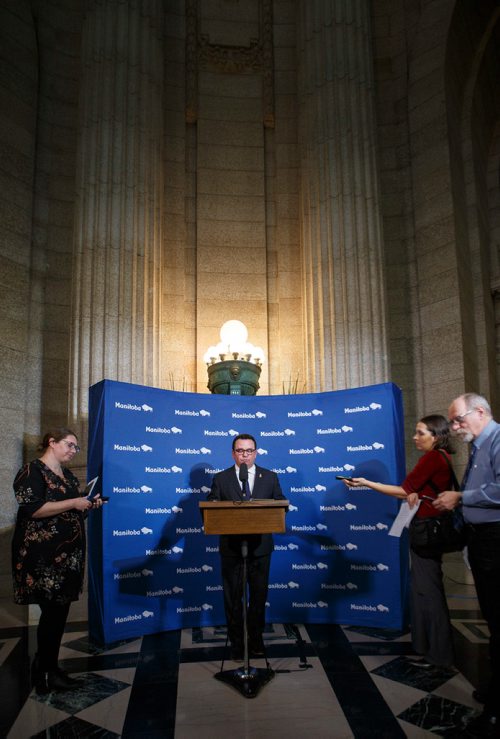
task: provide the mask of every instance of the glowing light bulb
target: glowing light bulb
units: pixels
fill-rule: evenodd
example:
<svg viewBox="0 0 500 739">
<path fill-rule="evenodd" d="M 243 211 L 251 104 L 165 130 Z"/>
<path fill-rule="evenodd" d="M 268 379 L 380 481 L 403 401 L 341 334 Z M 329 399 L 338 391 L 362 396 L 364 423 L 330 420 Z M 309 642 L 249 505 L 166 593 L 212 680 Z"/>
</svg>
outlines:
<svg viewBox="0 0 500 739">
<path fill-rule="evenodd" d="M 235 320 L 229 320 L 223 324 L 220 330 L 221 343 L 225 346 L 227 353 L 240 353 L 242 345 L 247 341 L 248 335 L 248 331 L 245 325 L 241 321 Z"/>
</svg>

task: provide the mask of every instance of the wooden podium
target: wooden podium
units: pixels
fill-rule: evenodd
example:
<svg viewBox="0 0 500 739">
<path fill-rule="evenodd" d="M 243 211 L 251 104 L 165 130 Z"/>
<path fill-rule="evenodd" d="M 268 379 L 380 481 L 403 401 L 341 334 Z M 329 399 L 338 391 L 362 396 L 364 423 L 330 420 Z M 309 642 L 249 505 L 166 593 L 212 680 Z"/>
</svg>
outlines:
<svg viewBox="0 0 500 739">
<path fill-rule="evenodd" d="M 246 502 L 216 501 L 199 502 L 199 506 L 202 512 L 205 534 L 232 534 L 243 535 L 273 533 L 282 533 L 286 532 L 285 521 L 285 512 L 289 505 L 289 500 L 261 499 L 255 499 Z"/>
<path fill-rule="evenodd" d="M 251 698 L 255 697 L 262 686 L 269 682 L 274 676 L 274 671 L 270 668 L 266 657 L 267 669 L 250 667 L 249 660 L 247 624 L 247 565 L 248 543 L 244 536 L 285 532 L 285 512 L 289 505 L 289 500 L 261 499 L 255 499 L 248 501 L 208 501 L 198 503 L 203 517 L 205 535 L 237 535 L 242 537 L 241 548 L 243 563 L 243 606 L 244 628 L 244 667 L 233 670 L 219 671 L 214 677 L 235 687 L 244 697 Z"/>
</svg>

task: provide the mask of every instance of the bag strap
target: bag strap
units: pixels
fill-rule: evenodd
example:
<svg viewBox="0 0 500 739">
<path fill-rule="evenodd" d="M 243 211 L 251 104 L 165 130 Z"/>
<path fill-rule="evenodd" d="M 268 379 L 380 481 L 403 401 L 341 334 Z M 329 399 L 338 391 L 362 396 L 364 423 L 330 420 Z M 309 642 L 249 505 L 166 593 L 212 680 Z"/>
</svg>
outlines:
<svg viewBox="0 0 500 739">
<path fill-rule="evenodd" d="M 443 456 L 447 463 L 449 468 L 452 479 L 453 487 L 454 491 L 460 491 L 460 486 L 457 479 L 452 465 L 445 451 L 441 449 L 436 450 Z"/>
<path fill-rule="evenodd" d="M 439 449 L 435 451 L 439 451 L 441 455 L 445 459 L 448 465 L 452 480 L 453 489 L 459 492 L 460 487 L 452 466 L 450 461 L 444 450 Z M 427 483 L 433 490 L 438 496 L 441 491 L 438 488 L 433 482 L 432 480 L 428 480 Z"/>
<path fill-rule="evenodd" d="M 443 449 L 436 449 L 446 461 L 446 463 L 450 469 L 451 481 L 453 486 L 453 490 L 460 490 L 460 486 L 458 482 L 457 477 L 449 459 L 446 453 Z M 431 480 L 427 480 L 427 484 L 432 488 L 437 496 L 441 492 L 435 484 Z"/>
</svg>

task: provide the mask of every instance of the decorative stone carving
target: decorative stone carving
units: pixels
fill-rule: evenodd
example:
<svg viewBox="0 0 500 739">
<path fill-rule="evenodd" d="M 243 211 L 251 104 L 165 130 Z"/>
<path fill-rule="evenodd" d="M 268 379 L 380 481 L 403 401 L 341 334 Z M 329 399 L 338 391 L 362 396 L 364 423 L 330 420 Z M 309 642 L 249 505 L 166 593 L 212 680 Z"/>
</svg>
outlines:
<svg viewBox="0 0 500 739">
<path fill-rule="evenodd" d="M 260 0 L 260 39 L 250 39 L 247 46 L 237 46 L 211 43 L 208 34 L 198 34 L 197 30 L 198 24 L 197 20 L 198 6 L 197 0 L 187 0 L 186 8 L 186 123 L 196 123 L 198 113 L 197 98 L 197 81 L 199 69 L 207 69 L 224 74 L 262 74 L 263 86 L 263 122 L 265 127 L 273 128 L 275 124 L 274 102 L 273 20 L 272 0 Z"/>
</svg>

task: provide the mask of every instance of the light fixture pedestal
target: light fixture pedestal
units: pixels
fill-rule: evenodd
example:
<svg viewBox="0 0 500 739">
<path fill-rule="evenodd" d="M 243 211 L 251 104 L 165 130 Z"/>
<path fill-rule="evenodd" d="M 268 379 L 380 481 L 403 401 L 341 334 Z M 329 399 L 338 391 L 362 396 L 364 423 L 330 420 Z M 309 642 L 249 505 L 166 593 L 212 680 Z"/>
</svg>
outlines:
<svg viewBox="0 0 500 739">
<path fill-rule="evenodd" d="M 236 395 L 255 395 L 259 388 L 259 380 L 261 372 L 261 366 L 248 361 L 233 359 L 213 363 L 207 366 L 208 378 L 208 387 L 211 393 L 215 394 Z"/>
</svg>

